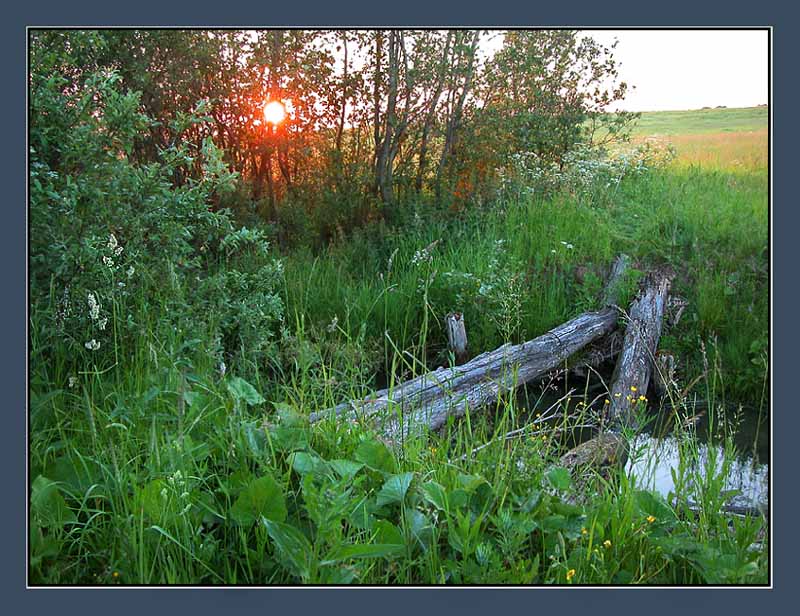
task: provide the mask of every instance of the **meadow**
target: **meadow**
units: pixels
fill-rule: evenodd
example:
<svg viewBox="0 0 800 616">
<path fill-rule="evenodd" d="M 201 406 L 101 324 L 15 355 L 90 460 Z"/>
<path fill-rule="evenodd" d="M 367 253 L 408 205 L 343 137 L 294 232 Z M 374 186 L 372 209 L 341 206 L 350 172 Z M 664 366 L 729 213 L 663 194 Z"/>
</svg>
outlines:
<svg viewBox="0 0 800 616">
<path fill-rule="evenodd" d="M 35 584 L 679 584 L 767 584 L 769 577 L 769 536 L 765 518 L 723 514 L 726 475 L 742 451 L 735 438 L 741 421 L 769 425 L 769 217 L 766 109 L 643 113 L 632 143 L 675 147 L 675 155 L 621 176 L 599 174 L 549 191 L 530 191 L 521 183 L 504 186 L 493 202 L 454 214 L 411 202 L 393 227 L 380 222 L 336 236 L 321 251 L 298 247 L 287 250 L 276 273 L 283 310 L 280 331 L 262 362 L 246 351 L 232 368 L 220 363 L 204 330 L 183 331 L 160 317 L 181 300 L 189 304 L 197 289 L 173 277 L 170 302 L 139 296 L 113 314 L 114 323 L 135 322 L 140 335 L 133 347 L 114 344 L 113 363 L 72 372 L 67 357 L 52 357 L 47 324 L 32 317 L 30 349 L 30 583 Z M 534 337 L 584 311 L 596 308 L 607 268 L 618 253 L 630 254 L 638 271 L 667 265 L 677 272 L 671 292 L 686 302 L 682 319 L 665 330 L 660 347 L 678 358 L 678 391 L 666 423 L 681 446 L 673 495 L 658 494 L 622 473 L 576 480 L 558 466 L 558 457 L 573 443 L 573 426 L 599 424 L 605 393 L 587 380 L 542 382 L 428 436 L 394 450 L 363 425 L 330 421 L 309 427 L 308 414 L 449 362 L 442 319 L 451 310 L 463 311 L 472 355 Z M 707 408 L 708 436 L 724 453 L 701 456 L 693 418 L 698 400 Z M 642 419 L 659 410 L 640 406 Z"/>
</svg>

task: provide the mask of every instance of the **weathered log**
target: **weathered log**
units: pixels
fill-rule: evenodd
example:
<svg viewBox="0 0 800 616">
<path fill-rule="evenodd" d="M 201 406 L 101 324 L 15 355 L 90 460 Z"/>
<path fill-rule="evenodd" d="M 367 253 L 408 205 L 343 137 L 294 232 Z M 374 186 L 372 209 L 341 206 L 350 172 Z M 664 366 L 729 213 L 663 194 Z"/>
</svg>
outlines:
<svg viewBox="0 0 800 616">
<path fill-rule="evenodd" d="M 448 348 L 454 355 L 456 365 L 462 364 L 465 360 L 467 356 L 467 338 L 464 315 L 459 312 L 453 312 L 446 315 L 445 322 L 448 340 Z"/>
<path fill-rule="evenodd" d="M 484 408 L 496 402 L 499 396 L 563 364 L 565 360 L 588 344 L 613 330 L 616 326 L 619 312 L 615 307 L 607 307 L 599 311 L 584 313 L 537 338 L 518 345 L 507 344 L 493 351 L 482 354 L 461 366 L 438 369 L 389 389 L 385 389 L 364 400 L 346 402 L 328 410 L 310 414 L 311 423 L 333 416 L 353 421 L 369 420 L 393 442 L 398 443 L 413 435 L 441 428 L 449 417 L 461 417 L 470 409 L 476 410 Z M 619 289 L 619 280 L 625 271 L 629 260 L 623 255 L 616 260 L 607 289 Z M 607 304 L 612 304 L 617 300 L 615 294 L 608 291 L 604 297 Z"/>
<path fill-rule="evenodd" d="M 631 304 L 623 345 L 618 360 L 612 382 L 607 431 L 579 445 L 562 456 L 560 464 L 574 471 L 579 468 L 590 468 L 597 470 L 615 464 L 622 468 L 626 462 L 628 444 L 620 433 L 622 427 L 634 427 L 634 411 L 637 404 L 644 396 L 651 376 L 661 331 L 671 278 L 669 274 L 662 272 L 649 275 L 640 297 Z"/>
<path fill-rule="evenodd" d="M 672 277 L 669 273 L 661 271 L 649 275 L 640 297 L 631 304 L 625 336 L 612 381 L 609 415 L 608 420 L 612 428 L 618 428 L 624 425 L 634 427 L 634 412 L 639 398 L 645 396 L 653 369 L 653 365 L 662 329 L 662 323 Z"/>
</svg>

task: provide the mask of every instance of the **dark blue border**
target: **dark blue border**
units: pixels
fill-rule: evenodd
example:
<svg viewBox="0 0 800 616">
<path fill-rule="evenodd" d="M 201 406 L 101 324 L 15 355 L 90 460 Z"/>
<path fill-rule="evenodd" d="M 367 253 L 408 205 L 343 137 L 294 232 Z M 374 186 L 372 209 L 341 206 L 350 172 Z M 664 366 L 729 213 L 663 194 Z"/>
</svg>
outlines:
<svg viewBox="0 0 800 616">
<path fill-rule="evenodd" d="M 774 407 L 773 516 L 776 551 L 773 564 L 773 589 L 661 589 L 505 590 L 483 589 L 254 590 L 49 589 L 25 590 L 25 509 L 19 503 L 28 490 L 25 479 L 26 329 L 26 231 L 25 185 L 27 177 L 25 153 L 26 26 L 329 26 L 535 26 L 773 26 L 775 88 L 770 113 L 777 109 L 774 141 L 772 175 L 774 183 L 773 218 L 773 336 L 779 323 L 787 322 L 796 304 L 790 296 L 795 258 L 796 190 L 788 180 L 796 175 L 797 119 L 788 117 L 797 102 L 792 30 L 787 9 L 761 2 L 738 7 L 731 2 L 610 3 L 590 2 L 585 4 L 492 2 L 470 8 L 461 3 L 366 3 L 362 6 L 306 0 L 300 4 L 212 2 L 170 3 L 141 0 L 130 4 L 103 2 L 42 2 L 4 7 L 2 49 L 11 95 L 1 99 L 6 131 L 2 165 L 6 208 L 2 242 L 6 294 L 2 307 L 4 328 L 2 362 L 4 421 L 2 457 L 8 506 L 2 509 L 4 543 L 1 580 L 4 607 L 12 613 L 141 613 L 143 609 L 219 614 L 221 610 L 254 608 L 274 613 L 380 612 L 393 615 L 420 608 L 437 612 L 571 612 L 584 609 L 629 613 L 719 612 L 734 614 L 776 609 L 783 614 L 780 603 L 791 599 L 797 531 L 796 481 L 790 467 L 791 437 L 797 433 L 795 405 L 786 386 L 794 367 L 796 334 L 788 327 L 775 337 L 773 351 Z"/>
</svg>

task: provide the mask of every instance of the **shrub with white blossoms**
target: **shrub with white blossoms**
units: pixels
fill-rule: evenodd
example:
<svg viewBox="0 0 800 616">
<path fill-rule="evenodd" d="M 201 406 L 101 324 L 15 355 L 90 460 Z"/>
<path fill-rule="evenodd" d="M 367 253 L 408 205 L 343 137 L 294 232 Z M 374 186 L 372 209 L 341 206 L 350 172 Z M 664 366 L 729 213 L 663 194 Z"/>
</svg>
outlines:
<svg viewBox="0 0 800 616">
<path fill-rule="evenodd" d="M 171 332 L 196 332 L 204 328 L 218 330 L 225 352 L 263 357 L 280 320 L 283 306 L 278 292 L 281 270 L 261 232 L 236 228 L 229 211 L 210 208 L 211 199 L 230 189 L 236 181 L 210 137 L 204 140 L 200 151 L 183 138 L 187 129 L 211 121 L 201 103 L 193 113 L 184 114 L 170 126 L 174 139 L 151 160 L 137 156 L 136 136 L 148 133 L 154 122 L 141 112 L 140 93 L 124 91 L 120 76 L 112 71 L 86 71 L 79 82 L 55 69 L 34 74 L 31 90 L 30 165 L 30 286 L 32 339 L 36 340 L 37 363 L 47 364 L 48 356 L 73 357 L 76 365 L 64 365 L 64 380 L 87 360 L 98 366 L 115 362 L 115 353 L 128 353 L 150 336 Z M 151 326 L 147 331 L 140 324 L 146 320 Z"/>
<path fill-rule="evenodd" d="M 653 169 L 662 167 L 675 158 L 675 150 L 671 145 L 657 139 L 648 139 L 633 147 L 613 152 L 583 144 L 566 153 L 560 164 L 545 161 L 533 152 L 512 154 L 506 169 L 500 171 L 502 193 L 507 197 L 518 198 L 534 194 L 548 195 L 558 191 L 566 191 L 584 200 L 592 201 L 598 193 L 615 189 L 624 178 L 641 174 Z"/>
</svg>

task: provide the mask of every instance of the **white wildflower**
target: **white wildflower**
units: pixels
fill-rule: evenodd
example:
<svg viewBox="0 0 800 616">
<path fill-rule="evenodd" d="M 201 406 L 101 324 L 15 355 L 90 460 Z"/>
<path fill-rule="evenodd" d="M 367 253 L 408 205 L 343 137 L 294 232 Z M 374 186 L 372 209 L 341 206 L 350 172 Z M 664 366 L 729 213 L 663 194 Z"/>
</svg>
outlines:
<svg viewBox="0 0 800 616">
<path fill-rule="evenodd" d="M 116 256 L 119 256 L 123 251 L 122 246 L 118 243 L 117 239 L 113 233 L 109 235 L 109 239 L 107 244 L 107 248 Z"/>
<path fill-rule="evenodd" d="M 77 385 L 78 381 L 78 378 L 74 376 L 70 376 L 68 380 L 68 384 L 69 388 L 73 388 Z"/>
<path fill-rule="evenodd" d="M 86 342 L 84 346 L 88 349 L 94 351 L 99 349 L 101 344 L 94 339 L 91 340 L 87 342 Z"/>
<path fill-rule="evenodd" d="M 100 305 L 96 298 L 94 294 L 90 292 L 87 298 L 88 301 L 90 318 L 93 320 L 99 319 Z"/>
<path fill-rule="evenodd" d="M 105 265 L 110 268 L 113 268 L 115 264 L 113 259 L 107 256 L 102 256 L 102 260 L 104 264 Z"/>
<path fill-rule="evenodd" d="M 135 268 L 132 266 L 130 266 L 127 271 L 126 273 L 128 278 L 132 277 L 135 272 Z"/>
<path fill-rule="evenodd" d="M 332 333 L 336 331 L 338 324 L 338 317 L 339 316 L 335 315 L 330 323 L 327 327 L 327 331 Z"/>
<path fill-rule="evenodd" d="M 218 368 L 221 377 L 224 377 L 226 373 L 226 365 L 224 361 L 220 361 Z"/>
<path fill-rule="evenodd" d="M 98 322 L 99 330 L 104 331 L 106 327 L 108 321 L 108 317 L 104 317 Z"/>
</svg>

